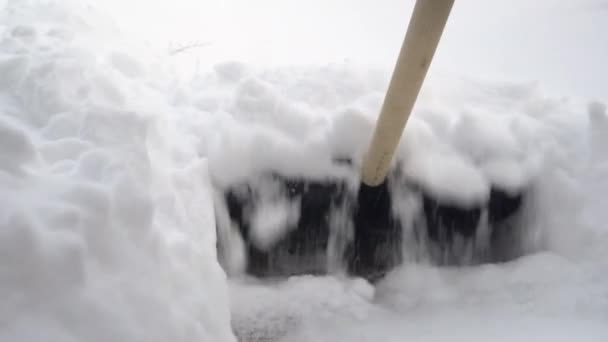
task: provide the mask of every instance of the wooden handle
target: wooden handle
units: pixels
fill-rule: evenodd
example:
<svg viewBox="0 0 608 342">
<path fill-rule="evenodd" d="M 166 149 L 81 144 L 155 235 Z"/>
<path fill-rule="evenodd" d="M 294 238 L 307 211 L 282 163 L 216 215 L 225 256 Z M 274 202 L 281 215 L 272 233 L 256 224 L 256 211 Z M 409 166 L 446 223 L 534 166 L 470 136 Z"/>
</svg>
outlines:
<svg viewBox="0 0 608 342">
<path fill-rule="evenodd" d="M 362 172 L 362 182 L 372 187 L 381 184 L 385 179 L 391 164 L 393 155 L 401 137 L 404 128 L 416 100 L 451 10 L 454 0 L 417 0 L 414 9 L 408 28 L 382 107 L 369 148 L 364 158 Z"/>
</svg>

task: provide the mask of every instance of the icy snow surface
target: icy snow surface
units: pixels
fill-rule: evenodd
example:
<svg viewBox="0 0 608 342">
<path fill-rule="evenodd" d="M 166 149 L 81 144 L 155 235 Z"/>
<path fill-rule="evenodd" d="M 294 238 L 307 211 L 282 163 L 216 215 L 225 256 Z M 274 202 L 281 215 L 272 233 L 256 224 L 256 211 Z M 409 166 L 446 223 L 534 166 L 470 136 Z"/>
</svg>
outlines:
<svg viewBox="0 0 608 342">
<path fill-rule="evenodd" d="M 482 341 L 608 341 L 608 232 L 606 225 L 608 117 L 601 101 L 588 104 L 548 96 L 537 84 L 483 81 L 431 74 L 406 130 L 396 163 L 411 180 L 446 201 L 471 204 L 486 200 L 491 183 L 509 191 L 528 190 L 524 222 L 526 256 L 505 264 L 460 268 L 441 268 L 420 264 L 405 264 L 374 288 L 362 280 L 337 277 L 297 277 L 270 284 L 244 278 L 227 281 L 217 262 L 212 183 L 219 188 L 251 177 L 271 166 L 286 174 L 317 178 L 345 176 L 356 182 L 356 174 L 331 163 L 332 156 L 351 157 L 356 167 L 366 146 L 386 85 L 388 72 L 346 63 L 301 67 L 259 67 L 235 62 L 203 65 L 186 77 L 172 67 L 179 56 L 169 57 L 152 48 L 128 40 L 103 17 L 79 1 L 0 0 L 0 304 L 0 341 L 234 341 L 231 326 L 242 341 Z M 259 214 L 259 244 L 267 244 L 283 221 L 294 219 L 293 207 L 280 203 Z M 237 269 L 244 257 L 235 250 L 231 261 Z"/>
</svg>

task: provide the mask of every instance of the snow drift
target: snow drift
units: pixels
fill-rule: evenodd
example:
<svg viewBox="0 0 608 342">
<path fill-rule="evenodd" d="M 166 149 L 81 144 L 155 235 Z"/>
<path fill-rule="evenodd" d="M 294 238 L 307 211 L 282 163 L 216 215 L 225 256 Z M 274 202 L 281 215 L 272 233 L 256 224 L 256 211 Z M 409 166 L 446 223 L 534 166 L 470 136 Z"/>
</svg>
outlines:
<svg viewBox="0 0 608 342">
<path fill-rule="evenodd" d="M 225 276 L 217 262 L 215 247 L 215 227 L 207 160 L 199 157 L 181 136 L 172 118 L 179 114 L 179 109 L 171 105 L 172 79 L 153 67 L 151 58 L 142 59 L 119 42 L 117 34 L 101 17 L 80 2 L 9 1 L 0 12 L 0 255 L 2 262 L 0 269 L 0 341 L 232 341 Z"/>
</svg>

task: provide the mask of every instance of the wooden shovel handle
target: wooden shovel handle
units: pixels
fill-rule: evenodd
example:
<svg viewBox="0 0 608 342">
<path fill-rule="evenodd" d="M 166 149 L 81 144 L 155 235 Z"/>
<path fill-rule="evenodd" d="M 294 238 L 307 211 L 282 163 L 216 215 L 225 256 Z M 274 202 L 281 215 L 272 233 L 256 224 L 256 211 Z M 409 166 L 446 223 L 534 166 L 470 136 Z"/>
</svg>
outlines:
<svg viewBox="0 0 608 342">
<path fill-rule="evenodd" d="M 451 10 L 454 0 L 417 0 L 414 9 L 403 44 L 400 51 L 375 129 L 369 148 L 364 158 L 362 172 L 362 182 L 370 186 L 380 185 L 385 179 L 391 164 L 394 153 L 418 95 Z"/>
</svg>

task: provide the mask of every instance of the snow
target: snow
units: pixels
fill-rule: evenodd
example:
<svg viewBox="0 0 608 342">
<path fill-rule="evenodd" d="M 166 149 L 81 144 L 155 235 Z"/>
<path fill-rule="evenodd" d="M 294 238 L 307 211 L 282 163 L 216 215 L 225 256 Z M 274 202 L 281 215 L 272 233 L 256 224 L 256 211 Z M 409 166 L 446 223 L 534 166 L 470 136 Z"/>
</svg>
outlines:
<svg viewBox="0 0 608 342">
<path fill-rule="evenodd" d="M 478 169 L 474 167 L 463 158 L 457 155 L 443 154 L 433 151 L 424 151 L 415 153 L 415 155 L 404 161 L 405 174 L 410 177 L 413 181 L 418 182 L 425 191 L 436 198 L 440 198 L 444 202 L 457 203 L 467 207 L 478 205 L 489 199 L 489 183 Z"/>
<path fill-rule="evenodd" d="M 149 58 L 143 60 L 131 51 L 124 52 L 117 36 L 106 46 L 101 38 L 113 30 L 76 2 L 9 1 L 1 14 L 0 55 L 0 178 L 0 302 L 0 340 L 7 341 L 234 341 L 229 322 L 228 296 L 225 275 L 217 261 L 215 246 L 215 226 L 207 159 L 199 157 L 186 145 L 187 160 L 178 160 L 172 149 L 183 149 L 179 133 L 168 119 L 179 112 L 165 97 L 173 79 L 151 72 Z"/>
<path fill-rule="evenodd" d="M 220 193 L 224 187 L 252 180 L 267 197 L 254 214 L 256 243 L 268 247 L 297 217 L 297 202 L 287 202 L 259 180 L 268 167 L 292 177 L 346 179 L 356 186 L 358 169 L 387 85 L 387 62 L 380 68 L 329 57 L 341 46 L 374 46 L 369 55 L 393 54 L 381 39 L 329 21 L 328 37 L 306 40 L 310 23 L 293 2 L 285 2 L 271 11 L 289 10 L 297 30 L 287 30 L 279 35 L 295 51 L 273 50 L 251 31 L 252 41 L 234 40 L 234 51 L 242 52 L 254 45 L 268 63 L 246 63 L 228 60 L 222 48 L 200 49 L 198 65 L 183 63 L 188 53 L 169 54 L 131 38 L 90 4 L 78 1 L 0 1 L 0 257 L 0 341 L 235 341 L 235 335 L 244 341 L 499 340 L 607 340 L 608 299 L 606 207 L 608 156 L 605 152 L 608 118 L 604 101 L 566 100 L 544 90 L 547 83 L 502 81 L 431 72 L 404 134 L 395 163 L 411 181 L 442 200 L 470 206 L 486 200 L 492 185 L 508 192 L 527 191 L 521 223 L 525 256 L 507 263 L 456 268 L 406 263 L 375 287 L 358 278 L 301 276 L 271 283 L 240 277 L 245 261 L 242 239 L 228 222 Z M 173 34 L 153 20 L 147 27 L 131 17 L 144 15 L 138 2 L 125 2 L 120 8 L 130 26 L 167 40 Z M 458 64 L 475 53 L 446 36 L 436 67 L 452 57 L 467 76 L 476 72 Z M 245 21 L 226 21 L 233 38 L 243 35 L 232 24 L 260 21 L 238 2 L 208 5 Z M 182 0 L 168 6 L 183 9 L 186 31 L 193 33 L 199 7 Z M 338 2 L 324 5 L 323 10 L 340 15 L 368 30 L 350 6 Z M 290 16 L 263 23 L 262 32 L 274 32 Z M 392 9 L 386 18 L 402 17 L 396 7 L 373 5 L 370 14 Z M 467 39 L 504 60 L 510 59 L 467 35 Z M 212 11 L 204 14 L 211 28 L 223 18 Z M 319 51 L 315 65 L 292 65 Z M 352 158 L 352 166 L 333 164 L 332 157 Z M 395 207 L 411 211 L 411 198 L 402 198 Z M 489 33 L 474 28 L 483 38 L 504 44 Z M 453 35 L 469 32 L 461 25 L 451 24 Z M 519 38 L 532 26 L 528 22 L 514 32 Z M 468 3 L 454 13 L 461 23 Z M 481 18 L 487 23 L 493 20 L 490 11 Z M 581 87 L 597 95 L 605 90 Z M 216 240 L 226 249 L 217 255 Z M 172 12 L 162 19 L 182 17 Z M 573 77 L 579 86 L 585 76 Z M 512 17 L 521 18 L 515 5 Z M 215 231 L 215 221 L 226 230 Z M 512 19 L 508 14 L 495 25 Z M 312 4 L 304 10 L 318 12 Z M 539 66 L 525 58 L 525 65 Z"/>
<path fill-rule="evenodd" d="M 14 123 L 9 120 L 0 121 L 0 129 L 1 141 L 0 153 L 2 156 L 2 162 L 0 166 L 7 171 L 11 171 L 11 169 L 16 169 L 16 171 L 24 164 L 33 159 L 35 154 L 35 149 L 31 140 L 23 129 L 19 127 Z"/>
<path fill-rule="evenodd" d="M 604 323 L 607 315 L 605 246 L 608 241 L 602 207 L 606 181 L 600 178 L 607 158 L 602 157 L 604 112 L 602 103 L 582 104 L 578 101 L 565 101 L 551 97 L 536 86 L 449 79 L 428 85 L 433 94 L 424 94 L 405 133 L 398 157 L 406 175 L 442 199 L 465 205 L 474 205 L 487 198 L 490 184 L 509 192 L 525 191 L 527 196 L 519 229 L 522 233 L 521 250 L 528 255 L 508 263 L 459 268 L 444 268 L 423 264 L 406 263 L 378 285 L 374 293 L 359 294 L 348 289 L 349 280 L 331 277 L 292 277 L 285 282 L 260 284 L 254 281 L 234 280 L 230 285 L 233 322 L 237 335 L 245 341 L 274 340 L 288 341 L 349 340 L 356 341 L 418 339 L 438 341 L 466 339 L 527 340 L 536 339 L 602 341 L 608 336 Z M 324 142 L 339 154 L 356 154 L 363 150 L 370 133 L 370 114 L 361 111 L 361 99 L 354 96 L 337 109 Z M 411 198 L 399 198 L 401 210 L 411 210 Z M 437 106 L 437 97 L 444 93 L 453 95 L 446 98 L 444 106 Z M 475 99 L 476 112 L 469 111 L 471 99 Z"/>
<path fill-rule="evenodd" d="M 284 236 L 289 229 L 296 227 L 300 216 L 300 206 L 298 201 L 289 201 L 280 199 L 272 201 L 275 203 L 269 203 L 263 202 L 260 206 L 256 207 L 255 211 L 252 215 L 251 224 L 251 240 L 257 247 L 263 250 L 269 250 L 280 237 Z"/>
</svg>

